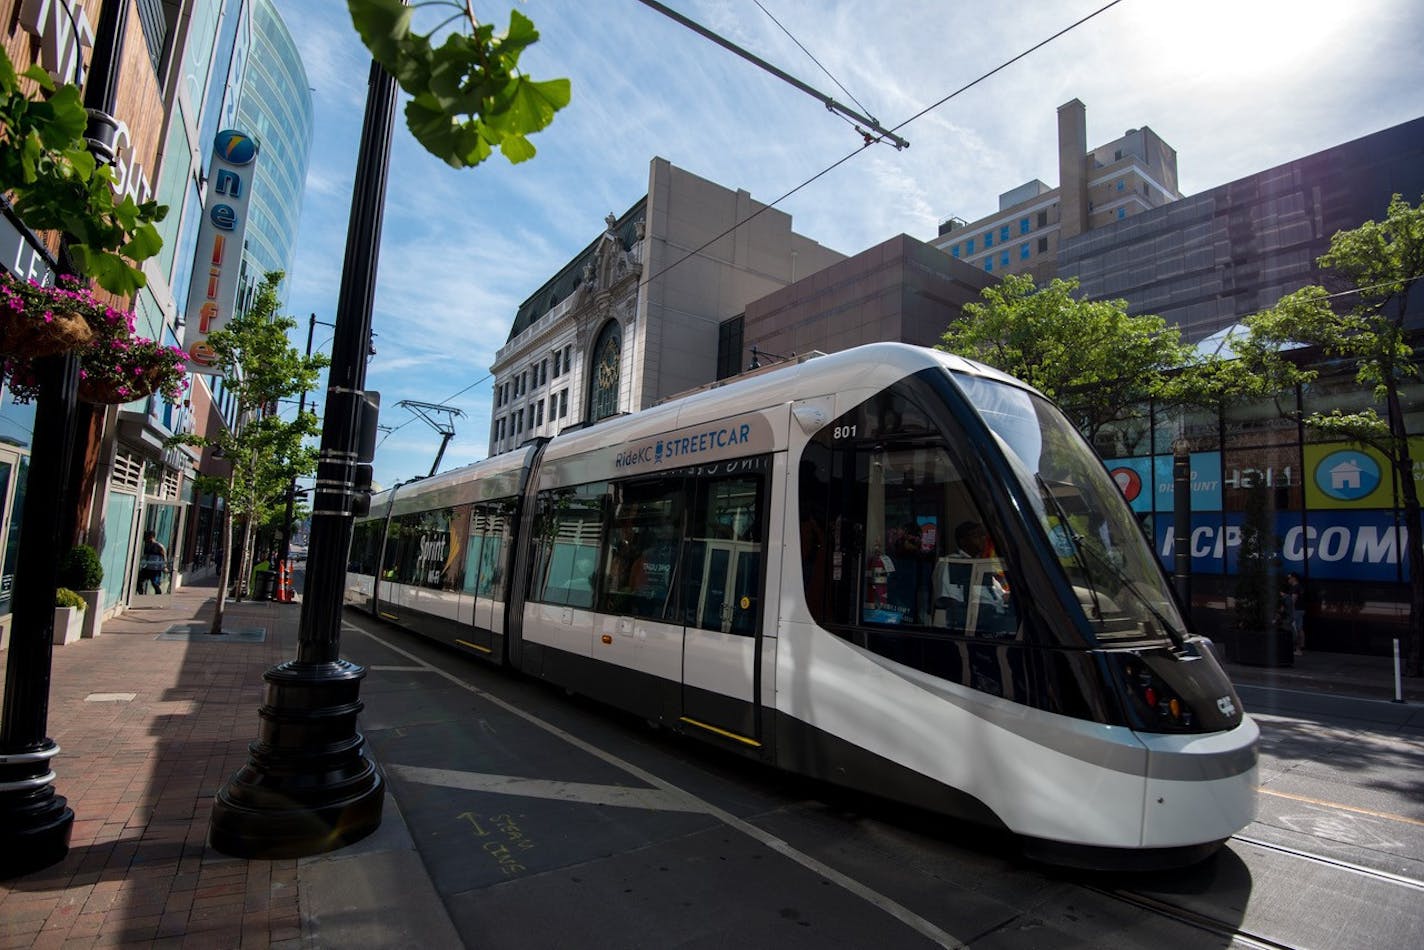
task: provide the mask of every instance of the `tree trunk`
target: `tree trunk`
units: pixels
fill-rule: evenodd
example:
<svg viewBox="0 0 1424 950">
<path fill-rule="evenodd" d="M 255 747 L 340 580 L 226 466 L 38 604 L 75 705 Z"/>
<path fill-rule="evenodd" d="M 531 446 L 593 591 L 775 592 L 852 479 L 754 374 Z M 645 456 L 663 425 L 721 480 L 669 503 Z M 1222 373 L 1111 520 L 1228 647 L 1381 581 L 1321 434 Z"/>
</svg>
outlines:
<svg viewBox="0 0 1424 950">
<path fill-rule="evenodd" d="M 231 508 L 225 504 L 221 535 L 223 539 L 222 555 L 219 559 L 218 572 L 218 590 L 213 623 L 210 633 L 215 636 L 222 633 L 222 627 L 231 559 L 232 529 Z"/>
<path fill-rule="evenodd" d="M 253 563 L 252 539 L 253 533 L 252 518 L 250 514 L 244 519 L 243 536 L 240 563 L 240 573 L 238 581 L 238 594 L 237 599 L 241 601 L 245 593 L 249 598 L 255 595 L 253 591 L 247 589 L 252 577 Z"/>
</svg>

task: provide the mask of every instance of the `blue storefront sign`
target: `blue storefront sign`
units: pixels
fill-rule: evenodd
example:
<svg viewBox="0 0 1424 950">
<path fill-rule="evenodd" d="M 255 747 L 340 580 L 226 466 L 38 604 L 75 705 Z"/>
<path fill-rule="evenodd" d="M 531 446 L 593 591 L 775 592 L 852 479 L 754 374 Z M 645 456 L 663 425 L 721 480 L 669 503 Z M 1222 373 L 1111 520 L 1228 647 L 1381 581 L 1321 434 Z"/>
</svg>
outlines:
<svg viewBox="0 0 1424 950">
<path fill-rule="evenodd" d="M 1407 530 L 1390 510 L 1332 510 L 1308 512 L 1303 520 L 1299 512 L 1278 512 L 1272 522 L 1282 571 L 1306 574 L 1312 578 L 1350 581 L 1397 582 L 1407 579 Z M 1243 514 L 1238 512 L 1193 513 L 1190 547 L 1193 573 L 1209 574 L 1237 572 Z M 1153 518 L 1155 550 L 1167 571 L 1175 569 L 1174 517 L 1160 514 Z"/>
</svg>

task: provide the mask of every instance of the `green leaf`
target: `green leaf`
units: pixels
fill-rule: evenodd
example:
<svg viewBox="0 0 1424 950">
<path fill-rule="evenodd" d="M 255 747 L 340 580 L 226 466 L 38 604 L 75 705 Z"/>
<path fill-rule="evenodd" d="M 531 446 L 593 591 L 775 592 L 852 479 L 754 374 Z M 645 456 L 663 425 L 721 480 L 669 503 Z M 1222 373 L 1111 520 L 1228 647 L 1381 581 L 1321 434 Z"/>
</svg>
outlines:
<svg viewBox="0 0 1424 950">
<path fill-rule="evenodd" d="M 411 32 L 412 9 L 398 0 L 348 0 L 348 8 L 354 25 L 363 42 L 374 58 L 394 76 L 399 78 L 401 59 L 404 45 Z"/>
<path fill-rule="evenodd" d="M 535 157 L 536 149 L 524 136 L 516 134 L 508 134 L 500 140 L 500 149 L 505 158 L 513 164 L 522 162 Z"/>
</svg>

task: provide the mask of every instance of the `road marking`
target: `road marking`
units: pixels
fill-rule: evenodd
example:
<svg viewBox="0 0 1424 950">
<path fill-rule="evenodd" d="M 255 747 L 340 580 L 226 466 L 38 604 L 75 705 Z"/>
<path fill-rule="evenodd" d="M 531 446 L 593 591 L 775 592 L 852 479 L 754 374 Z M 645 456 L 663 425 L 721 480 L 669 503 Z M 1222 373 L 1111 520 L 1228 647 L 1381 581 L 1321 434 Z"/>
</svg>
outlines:
<svg viewBox="0 0 1424 950">
<path fill-rule="evenodd" d="M 451 788 L 596 805 L 607 805 L 665 811 L 700 812 L 706 811 L 697 800 L 662 789 L 603 785 L 522 778 L 513 776 L 428 768 L 395 764 L 383 764 L 384 769 L 410 781 Z"/>
<path fill-rule="evenodd" d="M 1295 794 L 1272 790 L 1262 787 L 1258 787 L 1258 792 L 1272 796 L 1315 805 L 1379 818 L 1424 827 L 1424 820 L 1413 819 L 1405 816 L 1347 805 Z"/>
<path fill-rule="evenodd" d="M 965 943 L 897 902 L 828 865 L 799 851 L 783 840 L 671 784 L 647 771 L 569 733 L 552 724 L 460 679 L 455 675 L 426 663 L 417 656 L 396 646 L 372 632 L 344 620 L 343 625 L 424 666 L 458 686 L 580 749 L 618 768 L 655 788 L 697 804 L 701 811 L 853 894 L 943 947 L 968 950 Z"/>
</svg>

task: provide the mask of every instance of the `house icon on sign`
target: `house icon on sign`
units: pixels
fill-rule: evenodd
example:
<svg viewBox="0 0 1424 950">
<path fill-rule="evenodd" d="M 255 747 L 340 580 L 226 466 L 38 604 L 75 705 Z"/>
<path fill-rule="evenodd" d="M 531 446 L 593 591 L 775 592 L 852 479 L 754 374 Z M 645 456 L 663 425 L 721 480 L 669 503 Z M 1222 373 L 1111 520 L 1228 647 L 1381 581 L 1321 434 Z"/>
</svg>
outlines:
<svg viewBox="0 0 1424 950">
<path fill-rule="evenodd" d="M 1330 468 L 1329 474 L 1332 488 L 1336 490 L 1360 490 L 1362 469 L 1360 465 L 1352 459 Z"/>
</svg>

